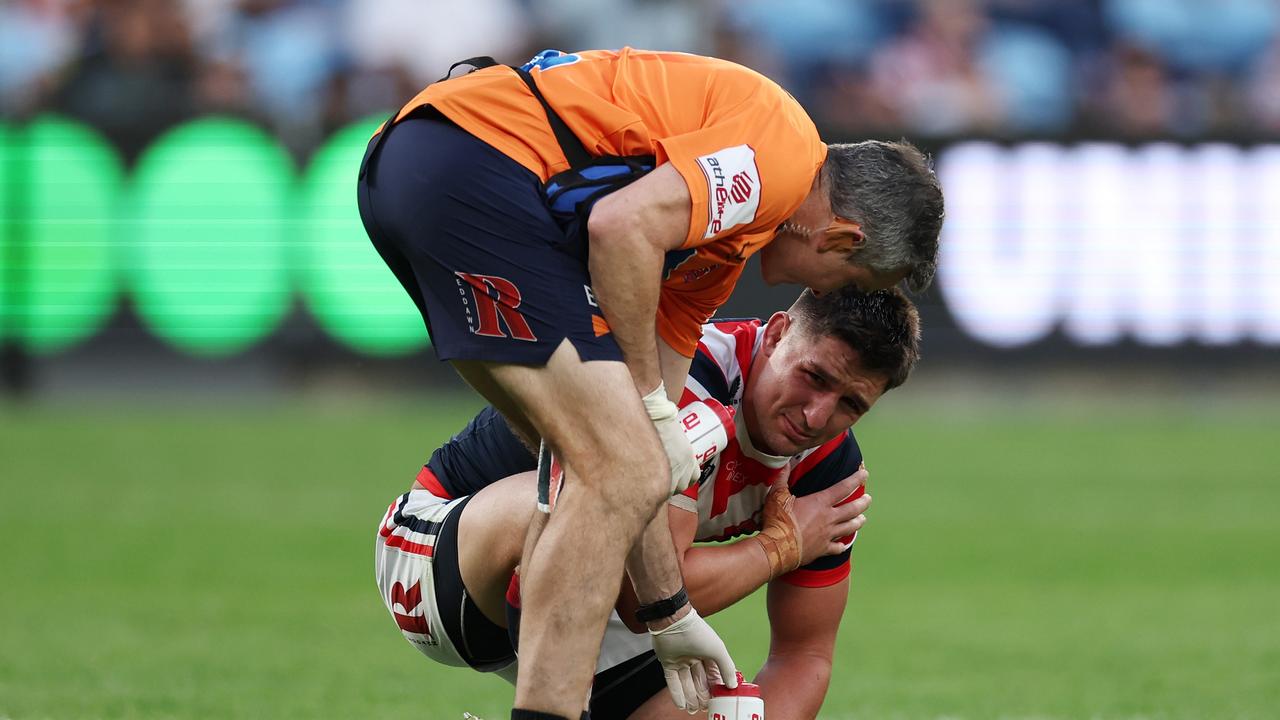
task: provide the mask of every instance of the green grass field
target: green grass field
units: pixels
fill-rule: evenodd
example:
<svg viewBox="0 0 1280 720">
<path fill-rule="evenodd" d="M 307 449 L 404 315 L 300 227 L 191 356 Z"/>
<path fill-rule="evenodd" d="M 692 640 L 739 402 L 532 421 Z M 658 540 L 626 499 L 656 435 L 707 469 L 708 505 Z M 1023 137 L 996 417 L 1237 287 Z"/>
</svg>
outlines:
<svg viewBox="0 0 1280 720">
<path fill-rule="evenodd" d="M 1186 408 L 1125 409 L 1118 401 L 1097 414 L 1027 406 L 932 412 L 927 405 L 887 403 L 858 428 L 872 474 L 872 519 L 855 549 L 854 584 L 823 718 L 1268 718 L 1280 715 L 1280 409 L 1196 416 Z M 87 410 L 0 407 L 0 718 L 460 718 L 463 710 L 503 719 L 512 693 L 497 679 L 430 665 L 402 640 L 378 599 L 372 578 L 372 533 L 388 501 L 407 486 L 427 452 L 464 421 L 472 400 L 421 401 L 414 405 L 315 403 L 271 408 Z M 760 595 L 712 619 L 745 670 L 759 668 L 768 645 Z"/>
</svg>

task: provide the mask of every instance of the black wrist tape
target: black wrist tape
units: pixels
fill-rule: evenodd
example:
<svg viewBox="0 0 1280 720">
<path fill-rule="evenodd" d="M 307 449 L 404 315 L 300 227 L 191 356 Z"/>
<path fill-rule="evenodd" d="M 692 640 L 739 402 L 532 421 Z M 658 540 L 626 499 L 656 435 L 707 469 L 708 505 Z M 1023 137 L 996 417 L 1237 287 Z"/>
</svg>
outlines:
<svg viewBox="0 0 1280 720">
<path fill-rule="evenodd" d="M 635 617 L 641 624 L 669 617 L 689 602 L 686 589 L 683 585 L 676 594 L 668 598 L 653 603 L 642 605 L 636 610 Z"/>
</svg>

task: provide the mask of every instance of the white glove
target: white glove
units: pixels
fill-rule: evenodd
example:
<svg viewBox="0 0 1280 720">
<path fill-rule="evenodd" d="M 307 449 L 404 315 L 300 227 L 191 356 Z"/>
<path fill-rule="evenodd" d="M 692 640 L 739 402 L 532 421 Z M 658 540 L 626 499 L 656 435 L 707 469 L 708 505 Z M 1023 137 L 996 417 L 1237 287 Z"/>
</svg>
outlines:
<svg viewBox="0 0 1280 720">
<path fill-rule="evenodd" d="M 642 398 L 647 412 L 654 425 L 669 461 L 671 472 L 671 494 L 674 495 L 683 491 L 700 476 L 700 467 L 694 455 L 694 451 L 677 419 L 678 407 L 667 397 L 664 384 L 660 382 L 656 388 Z"/>
<path fill-rule="evenodd" d="M 689 613 L 662 630 L 650 631 L 655 653 L 662 666 L 668 689 L 676 706 L 691 714 L 706 709 L 710 699 L 708 677 L 715 682 L 722 682 L 736 688 L 736 667 L 723 641 L 691 606 Z"/>
</svg>

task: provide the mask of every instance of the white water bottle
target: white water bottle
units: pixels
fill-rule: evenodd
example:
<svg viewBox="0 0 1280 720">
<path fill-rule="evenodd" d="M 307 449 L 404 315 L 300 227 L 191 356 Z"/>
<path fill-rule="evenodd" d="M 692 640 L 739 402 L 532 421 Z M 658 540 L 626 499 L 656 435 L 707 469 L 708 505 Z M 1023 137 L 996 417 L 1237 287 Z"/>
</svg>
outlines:
<svg viewBox="0 0 1280 720">
<path fill-rule="evenodd" d="M 733 411 L 713 398 L 691 402 L 679 411 L 678 419 L 686 437 L 693 448 L 695 457 L 699 465 L 704 465 L 726 448 L 735 435 L 735 424 L 733 418 Z"/>
<path fill-rule="evenodd" d="M 738 686 L 732 690 L 724 685 L 712 685 L 708 716 L 708 720 L 764 720 L 764 704 L 758 685 L 744 682 L 741 673 L 737 673 Z"/>
</svg>

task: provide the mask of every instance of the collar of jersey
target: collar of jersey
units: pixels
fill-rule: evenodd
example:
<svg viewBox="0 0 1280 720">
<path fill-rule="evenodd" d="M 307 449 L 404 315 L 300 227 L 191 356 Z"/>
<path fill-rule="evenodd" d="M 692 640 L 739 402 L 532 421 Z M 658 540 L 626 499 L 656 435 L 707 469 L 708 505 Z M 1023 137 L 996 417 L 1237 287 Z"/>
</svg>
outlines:
<svg viewBox="0 0 1280 720">
<path fill-rule="evenodd" d="M 791 460 L 791 456 L 777 456 L 767 454 L 756 449 L 752 442 L 744 420 L 745 412 L 739 412 L 735 414 L 736 437 L 743 455 L 772 469 L 779 469 L 785 466 Z"/>
</svg>

